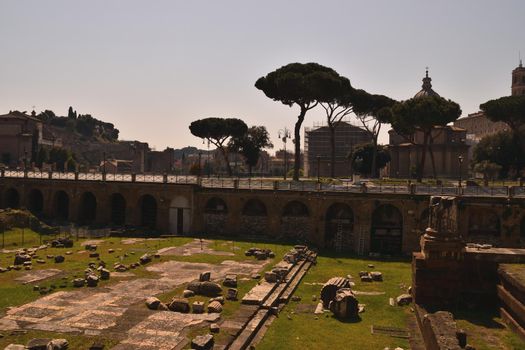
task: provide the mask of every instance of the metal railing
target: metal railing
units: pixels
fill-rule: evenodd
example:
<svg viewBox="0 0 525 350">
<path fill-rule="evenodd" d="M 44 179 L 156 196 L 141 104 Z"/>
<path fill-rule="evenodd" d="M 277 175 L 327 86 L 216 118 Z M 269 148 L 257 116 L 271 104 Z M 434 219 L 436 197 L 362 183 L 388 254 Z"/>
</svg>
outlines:
<svg viewBox="0 0 525 350">
<path fill-rule="evenodd" d="M 404 194 L 472 196 L 477 197 L 512 197 L 525 198 L 525 186 L 470 186 L 466 187 L 440 186 L 420 184 L 396 184 L 370 183 L 355 185 L 349 182 L 337 183 L 326 183 L 307 180 L 299 181 L 287 181 L 268 178 L 242 178 L 220 177 L 200 177 L 192 175 L 102 173 L 60 172 L 51 172 L 8 170 L 0 170 L 0 178 L 20 178 L 50 180 L 113 182 L 172 184 L 182 184 L 197 185 L 205 188 L 289 191 L 329 192 Z"/>
</svg>

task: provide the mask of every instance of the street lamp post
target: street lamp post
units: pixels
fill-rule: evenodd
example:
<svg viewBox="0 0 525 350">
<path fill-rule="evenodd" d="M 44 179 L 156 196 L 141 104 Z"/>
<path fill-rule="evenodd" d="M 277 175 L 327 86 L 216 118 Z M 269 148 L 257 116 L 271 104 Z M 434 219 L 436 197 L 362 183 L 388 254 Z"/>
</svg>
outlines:
<svg viewBox="0 0 525 350">
<path fill-rule="evenodd" d="M 463 187 L 462 186 L 462 165 L 464 158 L 465 157 L 461 156 L 462 155 L 458 156 L 459 168 L 459 188 Z"/>
<path fill-rule="evenodd" d="M 288 164 L 286 147 L 287 139 L 291 138 L 291 135 L 289 130 L 285 127 L 284 129 L 279 130 L 278 137 L 283 141 L 284 147 L 284 180 L 288 179 L 287 178 L 287 172 Z"/>
</svg>

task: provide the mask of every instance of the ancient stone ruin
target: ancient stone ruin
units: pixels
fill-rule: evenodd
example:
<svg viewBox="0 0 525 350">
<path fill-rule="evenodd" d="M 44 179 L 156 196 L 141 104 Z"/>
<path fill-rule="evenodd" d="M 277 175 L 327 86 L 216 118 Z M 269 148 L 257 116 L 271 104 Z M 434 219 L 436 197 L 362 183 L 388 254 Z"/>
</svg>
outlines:
<svg viewBox="0 0 525 350">
<path fill-rule="evenodd" d="M 346 319 L 353 318 L 357 317 L 359 310 L 358 302 L 353 292 L 350 288 L 342 288 L 337 290 L 335 296 L 328 306 L 330 310 L 337 318 L 342 319 Z"/>
<path fill-rule="evenodd" d="M 429 226 L 420 240 L 421 252 L 414 253 L 412 262 L 413 274 L 413 284 L 412 292 L 416 303 L 431 305 L 439 304 L 444 305 L 453 303 L 457 301 L 460 293 L 462 280 L 461 275 L 465 249 L 465 245 L 458 232 L 458 205 L 456 197 L 435 197 L 430 199 Z"/>
</svg>

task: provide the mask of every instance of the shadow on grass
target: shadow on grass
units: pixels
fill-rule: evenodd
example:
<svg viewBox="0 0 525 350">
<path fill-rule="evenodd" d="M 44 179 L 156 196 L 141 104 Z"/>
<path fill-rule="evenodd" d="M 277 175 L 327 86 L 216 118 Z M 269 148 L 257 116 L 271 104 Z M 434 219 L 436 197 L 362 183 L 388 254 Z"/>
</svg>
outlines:
<svg viewBox="0 0 525 350">
<path fill-rule="evenodd" d="M 349 324 L 358 323 L 362 321 L 361 317 L 358 315 L 354 317 L 343 319 L 338 318 L 334 315 L 333 314 L 329 317 L 339 322 Z"/>
<path fill-rule="evenodd" d="M 368 261 L 373 261 L 396 262 L 410 262 L 411 258 L 407 256 L 382 256 L 374 257 L 358 255 L 353 253 L 337 253 L 332 250 L 324 249 L 320 249 L 318 252 L 318 256 L 337 259 L 342 258 L 350 258 L 363 260 Z"/>
<path fill-rule="evenodd" d="M 494 319 L 499 318 L 499 314 L 497 309 L 494 305 L 489 307 L 482 307 L 474 309 L 459 308 L 457 309 L 451 310 L 455 318 L 459 320 L 464 320 L 475 325 L 487 328 L 496 329 L 501 329 L 506 327 Z"/>
<path fill-rule="evenodd" d="M 232 241 L 241 243 L 268 244 L 295 245 L 302 244 L 294 240 L 289 240 L 272 238 L 264 236 L 245 236 L 223 235 L 197 234 L 188 234 L 175 237 L 187 238 L 202 239 L 217 240 Z"/>
<path fill-rule="evenodd" d="M 311 249 L 318 252 L 318 256 L 337 259 L 340 258 L 349 258 L 373 261 L 398 262 L 411 262 L 411 256 L 404 255 L 388 256 L 378 256 L 374 257 L 358 255 L 354 253 L 346 252 L 339 253 L 334 251 L 333 249 L 319 248 L 314 245 L 292 239 L 273 238 L 262 236 L 244 236 L 222 235 L 190 234 L 179 237 L 181 237 L 200 239 L 222 240 L 239 242 L 242 243 L 267 244 L 294 245 L 306 245 Z"/>
</svg>

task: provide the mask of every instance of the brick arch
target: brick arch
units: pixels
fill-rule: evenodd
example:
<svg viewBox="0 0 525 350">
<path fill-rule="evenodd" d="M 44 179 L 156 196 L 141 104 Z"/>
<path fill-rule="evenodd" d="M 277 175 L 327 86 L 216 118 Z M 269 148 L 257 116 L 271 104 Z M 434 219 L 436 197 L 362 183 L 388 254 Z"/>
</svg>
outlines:
<svg viewBox="0 0 525 350">
<path fill-rule="evenodd" d="M 311 215 L 309 213 L 310 211 L 307 205 L 300 201 L 296 200 L 292 200 L 285 204 L 282 211 L 282 216 L 285 217 L 307 217 Z"/>
<path fill-rule="evenodd" d="M 290 200 L 282 207 L 280 219 L 280 235 L 286 238 L 291 238 L 304 243 L 308 238 L 312 230 L 310 216 L 310 209 L 306 204 L 298 200 Z"/>
<path fill-rule="evenodd" d="M 351 206 L 345 203 L 339 202 L 335 202 L 328 207 L 325 213 L 325 234 L 324 241 L 325 247 L 334 249 L 337 251 L 355 251 L 354 232 L 354 212 Z"/>
<path fill-rule="evenodd" d="M 228 212 L 228 207 L 226 203 L 222 198 L 218 197 L 210 197 L 206 202 L 204 212 L 210 214 L 227 214 Z"/>
<path fill-rule="evenodd" d="M 139 222 L 141 226 L 152 229 L 156 229 L 157 225 L 157 220 L 158 206 L 157 201 L 153 195 L 149 194 L 144 194 L 139 198 L 138 205 L 140 216 Z"/>
<path fill-rule="evenodd" d="M 401 210 L 397 207 L 391 204 L 381 204 L 376 207 L 372 214 L 370 251 L 372 252 L 384 254 L 392 254 L 394 255 L 402 253 L 403 227 L 403 216 Z"/>
<path fill-rule="evenodd" d="M 44 209 L 44 196 L 41 190 L 40 190 L 36 188 L 32 188 L 27 195 L 27 209 L 31 212 L 36 215 L 40 215 L 43 213 Z"/>
<path fill-rule="evenodd" d="M 109 203 L 110 207 L 110 213 L 109 217 L 111 225 L 121 226 L 125 225 L 126 221 L 126 216 L 127 202 L 124 196 L 120 192 L 115 192 L 110 195 Z"/>
<path fill-rule="evenodd" d="M 186 196 L 178 194 L 171 199 L 169 206 L 169 225 L 171 233 L 180 234 L 188 233 L 190 231 L 190 227 L 192 214 L 192 208 L 190 199 Z"/>
<path fill-rule="evenodd" d="M 4 193 L 3 200 L 4 204 L 4 208 L 7 208 L 16 209 L 20 208 L 20 194 L 18 190 L 13 187 L 9 187 Z"/>
<path fill-rule="evenodd" d="M 87 225 L 94 224 L 97 218 L 97 205 L 98 205 L 96 196 L 91 191 L 87 191 L 82 193 L 80 197 L 78 217 L 78 223 L 82 225 Z"/>
<path fill-rule="evenodd" d="M 245 216 L 267 216 L 267 207 L 263 201 L 257 198 L 250 198 L 243 206 L 242 211 L 242 215 Z"/>
<path fill-rule="evenodd" d="M 240 219 L 241 219 L 241 223 L 240 227 L 243 232 L 248 235 L 268 235 L 269 225 L 268 214 L 268 210 L 266 205 L 261 199 L 257 198 L 251 198 L 246 201 L 242 207 Z"/>
<path fill-rule="evenodd" d="M 227 203 L 220 197 L 215 196 L 206 200 L 204 207 L 203 220 L 204 218 L 204 230 L 205 234 L 217 234 L 219 235 L 226 234 L 226 228 L 228 217 L 228 213 L 229 209 Z"/>
<path fill-rule="evenodd" d="M 52 212 L 55 219 L 59 221 L 68 221 L 70 217 L 70 206 L 71 202 L 70 197 L 65 190 L 59 190 L 54 193 L 53 198 L 53 207 Z"/>
</svg>

